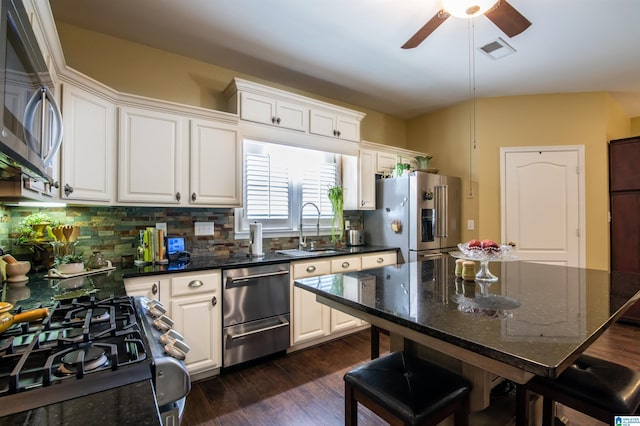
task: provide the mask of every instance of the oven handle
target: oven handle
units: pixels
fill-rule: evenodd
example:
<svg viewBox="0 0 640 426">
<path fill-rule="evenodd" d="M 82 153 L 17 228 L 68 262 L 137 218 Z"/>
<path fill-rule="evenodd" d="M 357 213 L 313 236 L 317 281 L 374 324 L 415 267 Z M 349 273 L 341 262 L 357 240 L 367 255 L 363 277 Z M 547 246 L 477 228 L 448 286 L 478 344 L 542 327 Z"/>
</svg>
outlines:
<svg viewBox="0 0 640 426">
<path fill-rule="evenodd" d="M 283 323 L 271 326 L 270 326 L 260 329 L 238 334 L 232 335 L 234 334 L 228 334 L 228 337 L 232 340 L 242 338 L 256 334 L 276 329 L 284 327 L 289 326 L 289 322 L 288 321 Z"/>
<path fill-rule="evenodd" d="M 256 279 L 277 276 L 285 275 L 289 274 L 289 270 L 282 270 L 282 271 L 260 274 L 251 275 L 238 277 L 228 277 L 227 280 L 228 284 L 227 287 L 233 286 L 237 286 L 242 285 L 238 283 L 245 283 L 251 280 Z"/>
</svg>

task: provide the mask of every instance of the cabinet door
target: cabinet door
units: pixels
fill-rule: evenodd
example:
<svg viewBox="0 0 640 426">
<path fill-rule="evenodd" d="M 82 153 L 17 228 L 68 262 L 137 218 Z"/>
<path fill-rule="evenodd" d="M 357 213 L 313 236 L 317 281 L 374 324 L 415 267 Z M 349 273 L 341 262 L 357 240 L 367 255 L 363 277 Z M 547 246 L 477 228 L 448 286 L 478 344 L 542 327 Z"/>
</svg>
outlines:
<svg viewBox="0 0 640 426">
<path fill-rule="evenodd" d="M 146 277 L 142 278 L 138 278 L 124 279 L 125 289 L 127 296 L 136 297 L 141 296 L 150 299 L 154 299 L 162 302 L 160 291 L 161 291 L 161 280 L 150 277 Z M 168 282 L 164 285 L 167 286 Z M 168 311 L 167 314 L 171 315 Z"/>
<path fill-rule="evenodd" d="M 640 167 L 638 167 L 638 161 L 640 158 L 640 137 L 611 141 L 609 145 L 610 181 L 610 191 L 629 190 L 640 190 Z"/>
<path fill-rule="evenodd" d="M 358 176 L 359 174 L 359 204 L 358 208 L 361 210 L 375 210 L 375 168 L 376 154 L 374 151 L 366 150 L 360 150 L 359 157 Z"/>
<path fill-rule="evenodd" d="M 336 117 L 335 113 L 328 112 L 319 110 L 310 110 L 310 120 L 309 131 L 314 134 L 331 137 L 335 137 L 336 125 Z"/>
<path fill-rule="evenodd" d="M 125 107 L 120 109 L 119 148 L 118 200 L 124 202 L 133 202 L 167 204 L 179 204 L 188 194 L 182 194 L 184 165 L 183 159 L 186 154 L 185 145 L 187 129 L 184 118 L 171 114 L 167 114 L 145 109 Z"/>
<path fill-rule="evenodd" d="M 273 125 L 277 117 L 276 110 L 276 103 L 274 99 L 252 93 L 240 92 L 240 118 L 244 120 Z"/>
<path fill-rule="evenodd" d="M 174 329 L 184 336 L 186 342 L 190 347 L 190 351 L 186 354 L 185 365 L 191 374 L 220 367 L 222 354 L 221 345 L 221 321 L 220 298 L 218 292 L 211 292 L 171 298 L 171 304 L 172 318 L 174 322 Z"/>
<path fill-rule="evenodd" d="M 630 192 L 612 193 L 611 200 L 611 271 L 634 272 L 640 273 L 640 191 Z"/>
<path fill-rule="evenodd" d="M 336 124 L 337 136 L 341 139 L 349 140 L 359 142 L 360 140 L 360 123 L 356 120 L 338 115 L 336 118 Z"/>
<path fill-rule="evenodd" d="M 241 172 L 242 151 L 236 127 L 213 121 L 191 120 L 190 185 L 191 193 L 189 197 L 190 203 L 201 205 L 212 205 L 230 207 L 241 205 Z"/>
<path fill-rule="evenodd" d="M 115 179 L 114 180 L 116 142 L 116 107 L 112 102 L 73 85 L 65 84 L 63 88 L 63 98 L 64 142 L 61 147 L 62 159 L 61 182 L 61 198 L 68 200 L 80 200 L 109 202 L 114 199 Z"/>
<path fill-rule="evenodd" d="M 292 345 L 294 345 L 329 335 L 331 331 L 331 308 L 317 302 L 315 294 L 299 288 L 294 287 L 293 292 L 293 320 Z"/>
<path fill-rule="evenodd" d="M 376 171 L 385 175 L 391 175 L 396 167 L 397 161 L 398 163 L 398 158 L 396 154 L 392 153 L 384 152 L 377 152 L 377 158 Z"/>
<path fill-rule="evenodd" d="M 307 111 L 305 107 L 292 103 L 280 101 L 277 101 L 276 107 L 277 115 L 276 124 L 281 127 L 294 130 L 305 131 L 307 127 L 306 121 Z"/>
</svg>

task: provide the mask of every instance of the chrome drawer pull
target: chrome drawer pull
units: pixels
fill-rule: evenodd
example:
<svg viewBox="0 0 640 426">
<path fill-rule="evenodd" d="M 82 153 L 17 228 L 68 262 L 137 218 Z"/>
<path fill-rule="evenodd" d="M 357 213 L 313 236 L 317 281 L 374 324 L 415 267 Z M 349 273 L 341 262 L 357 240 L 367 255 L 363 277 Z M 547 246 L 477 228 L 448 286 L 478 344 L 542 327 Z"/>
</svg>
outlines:
<svg viewBox="0 0 640 426">
<path fill-rule="evenodd" d="M 205 284 L 200 280 L 194 280 L 190 282 L 189 281 L 188 287 L 192 288 L 196 288 L 201 287 Z"/>
<path fill-rule="evenodd" d="M 345 261 L 346 262 L 343 262 L 341 266 L 346 269 L 347 268 L 350 266 L 350 263 Z"/>
<path fill-rule="evenodd" d="M 381 257 L 377 259 L 377 263 L 383 263 L 384 261 L 385 260 Z"/>
<path fill-rule="evenodd" d="M 236 335 L 229 334 L 229 338 L 233 340 L 234 339 L 236 339 L 253 335 L 271 330 L 277 329 L 283 327 L 289 326 L 289 322 L 284 322 L 286 323 L 282 323 L 272 326 L 266 327 L 261 329 L 249 331 L 244 333 L 234 334 Z"/>
<path fill-rule="evenodd" d="M 313 265 L 306 267 L 306 271 L 310 273 L 314 272 L 316 269 L 317 268 Z"/>
</svg>

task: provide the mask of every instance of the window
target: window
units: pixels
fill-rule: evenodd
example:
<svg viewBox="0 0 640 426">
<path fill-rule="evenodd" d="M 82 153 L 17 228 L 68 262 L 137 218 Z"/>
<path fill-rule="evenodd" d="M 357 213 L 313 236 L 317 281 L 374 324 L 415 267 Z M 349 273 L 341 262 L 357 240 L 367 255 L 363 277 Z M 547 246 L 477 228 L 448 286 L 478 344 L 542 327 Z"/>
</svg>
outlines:
<svg viewBox="0 0 640 426">
<path fill-rule="evenodd" d="M 313 235 L 318 218 L 318 211 L 308 203 L 313 203 L 320 211 L 320 227 L 324 234 L 329 232 L 333 215 L 330 201 L 328 197 L 328 188 L 337 184 L 340 169 L 339 155 L 307 149 L 248 140 L 244 140 L 244 208 L 239 210 L 241 219 L 237 225 L 237 231 L 247 231 L 249 223 L 261 222 L 265 233 L 289 233 L 298 231 L 301 209 L 304 204 L 303 221 L 306 230 L 312 230 L 304 235 Z"/>
</svg>

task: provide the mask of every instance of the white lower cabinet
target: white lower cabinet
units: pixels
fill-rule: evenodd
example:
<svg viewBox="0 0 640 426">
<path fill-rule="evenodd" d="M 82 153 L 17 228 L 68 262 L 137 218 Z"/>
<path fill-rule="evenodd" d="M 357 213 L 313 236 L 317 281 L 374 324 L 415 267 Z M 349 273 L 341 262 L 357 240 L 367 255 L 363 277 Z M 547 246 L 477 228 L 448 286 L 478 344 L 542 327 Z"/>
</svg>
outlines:
<svg viewBox="0 0 640 426">
<path fill-rule="evenodd" d="M 316 301 L 316 294 L 296 287 L 292 283 L 297 279 L 339 273 L 359 271 L 363 269 L 392 265 L 397 263 L 396 251 L 391 250 L 383 252 L 348 256 L 340 256 L 329 258 L 292 262 L 292 271 L 291 275 L 292 287 L 292 315 L 293 321 L 291 345 L 294 351 L 333 338 L 337 335 L 355 331 L 368 323 L 338 310 L 331 308 Z"/>
<path fill-rule="evenodd" d="M 208 376 L 207 372 L 216 373 L 221 366 L 222 355 L 221 340 L 221 304 L 222 300 L 221 291 L 221 273 L 218 269 L 213 271 L 173 274 L 167 275 L 124 279 L 127 296 L 144 296 L 157 299 L 167 308 L 167 314 L 174 322 L 173 328 L 183 336 L 185 341 L 190 347 L 185 360 L 185 365 L 191 375 L 197 374 L 199 378 Z"/>
<path fill-rule="evenodd" d="M 330 322 L 331 318 L 330 308 L 316 301 L 316 295 L 310 292 L 298 288 L 294 286 L 292 292 L 292 316 L 293 320 L 292 335 L 292 346 L 311 341 L 315 341 L 330 334 L 331 326 Z M 329 259 L 324 260 L 301 261 L 292 263 L 292 286 L 295 279 L 331 274 L 331 263 Z"/>
</svg>

